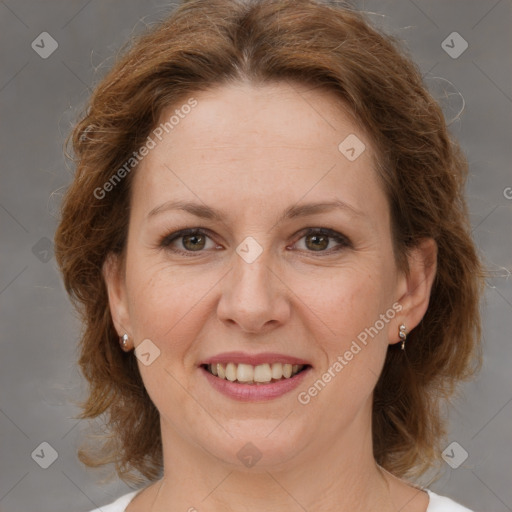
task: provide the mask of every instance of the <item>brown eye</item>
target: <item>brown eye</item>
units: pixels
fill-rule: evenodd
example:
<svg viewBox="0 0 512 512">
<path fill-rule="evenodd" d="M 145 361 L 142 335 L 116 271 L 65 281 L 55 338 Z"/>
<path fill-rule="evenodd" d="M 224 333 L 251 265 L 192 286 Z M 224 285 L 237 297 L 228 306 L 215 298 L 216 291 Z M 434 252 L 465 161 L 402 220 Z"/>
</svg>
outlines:
<svg viewBox="0 0 512 512">
<path fill-rule="evenodd" d="M 209 236 L 202 229 L 194 228 L 179 231 L 166 236 L 160 242 L 160 247 L 167 249 L 173 252 L 191 255 L 193 252 L 198 253 L 203 252 L 208 249 L 215 248 L 215 245 Z M 211 244 L 208 246 L 208 242 Z"/>
<path fill-rule="evenodd" d="M 325 228 L 311 228 L 306 231 L 300 240 L 304 240 L 305 252 L 312 252 L 330 254 L 339 251 L 343 249 L 352 247 L 351 241 L 345 236 L 333 230 Z M 333 247 L 329 247 L 332 241 L 336 242 Z"/>
<path fill-rule="evenodd" d="M 316 251 L 320 251 L 324 250 L 328 247 L 329 243 L 329 237 L 325 235 L 321 234 L 311 234 L 306 236 L 306 246 L 310 249 Z"/>
<path fill-rule="evenodd" d="M 194 234 L 190 235 L 186 235 L 182 237 L 182 244 L 185 249 L 193 251 L 204 249 L 206 242 L 206 237 L 202 234 Z"/>
</svg>

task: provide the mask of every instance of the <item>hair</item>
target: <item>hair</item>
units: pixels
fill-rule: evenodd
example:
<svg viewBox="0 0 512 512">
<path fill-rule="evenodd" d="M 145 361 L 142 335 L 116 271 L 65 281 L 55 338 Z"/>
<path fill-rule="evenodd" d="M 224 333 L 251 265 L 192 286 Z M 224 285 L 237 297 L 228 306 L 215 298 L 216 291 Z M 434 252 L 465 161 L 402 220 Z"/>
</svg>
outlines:
<svg viewBox="0 0 512 512">
<path fill-rule="evenodd" d="M 454 394 L 456 383 L 473 375 L 481 366 L 479 302 L 483 287 L 482 268 L 472 239 L 464 193 L 468 162 L 448 131 L 442 111 L 425 86 L 420 72 L 396 40 L 372 27 L 363 14 L 349 8 L 318 0 L 191 0 L 182 3 L 171 15 L 134 40 L 93 92 L 85 114 L 70 135 L 77 171 L 62 203 L 61 220 L 55 235 L 56 256 L 67 290 L 83 321 L 79 365 L 89 385 L 89 395 L 82 405 L 81 419 L 103 419 L 106 429 L 98 453 L 81 450 L 78 457 L 90 467 L 113 463 L 119 476 L 126 481 L 157 478 L 163 467 L 159 413 L 146 392 L 134 356 L 121 351 L 111 315 L 102 268 L 109 253 L 124 256 L 129 218 L 131 185 L 136 167 L 106 193 L 97 193 L 142 145 L 158 123 L 163 111 L 199 91 L 242 81 L 260 84 L 280 82 L 299 83 L 332 91 L 365 130 L 376 153 L 375 168 L 390 204 L 393 245 L 397 266 L 407 272 L 406 255 L 425 238 L 432 237 L 438 245 L 437 270 L 427 311 L 419 325 L 408 335 L 406 356 L 396 345 L 388 347 L 384 367 L 374 391 L 372 430 L 375 461 L 398 477 L 418 477 L 439 460 L 441 440 L 447 431 L 442 405 Z"/>
</svg>

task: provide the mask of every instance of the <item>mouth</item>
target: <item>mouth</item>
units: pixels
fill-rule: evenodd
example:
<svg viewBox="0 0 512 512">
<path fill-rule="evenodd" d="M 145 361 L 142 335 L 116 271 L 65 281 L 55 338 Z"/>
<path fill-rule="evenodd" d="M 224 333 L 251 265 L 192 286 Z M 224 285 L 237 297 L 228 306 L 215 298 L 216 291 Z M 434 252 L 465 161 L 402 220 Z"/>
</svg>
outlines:
<svg viewBox="0 0 512 512">
<path fill-rule="evenodd" d="M 313 368 L 309 361 L 288 355 L 270 352 L 255 354 L 251 354 L 243 352 L 225 352 L 201 361 L 199 368 L 212 388 L 231 399 L 246 402 L 259 402 L 273 400 L 288 394 L 298 387 Z"/>
<path fill-rule="evenodd" d="M 229 363 L 222 363 L 202 364 L 201 367 L 216 378 L 240 384 L 253 385 L 269 384 L 290 379 L 312 367 L 307 364 L 295 364 L 275 362 L 273 363 L 265 363 L 254 365 L 243 363 L 227 362 Z"/>
</svg>

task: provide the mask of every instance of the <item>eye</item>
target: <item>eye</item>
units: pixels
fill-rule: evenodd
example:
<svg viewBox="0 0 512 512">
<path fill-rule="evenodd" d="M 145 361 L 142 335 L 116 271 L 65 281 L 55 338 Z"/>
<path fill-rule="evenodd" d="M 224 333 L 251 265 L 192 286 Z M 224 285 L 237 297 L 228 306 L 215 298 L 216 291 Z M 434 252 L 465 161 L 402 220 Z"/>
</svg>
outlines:
<svg viewBox="0 0 512 512">
<path fill-rule="evenodd" d="M 166 236 L 162 240 L 159 245 L 174 252 L 181 253 L 201 252 L 204 249 L 212 248 L 211 246 L 207 248 L 207 240 L 210 238 L 204 229 L 197 228 L 191 228 L 189 229 L 181 230 Z M 181 239 L 181 244 L 176 244 L 182 247 L 178 248 L 174 245 Z"/>
<path fill-rule="evenodd" d="M 220 246 L 214 243 L 209 236 L 207 231 L 201 228 L 189 228 L 172 233 L 166 236 L 160 241 L 159 246 L 174 252 L 192 256 L 192 253 L 198 253 L 202 252 L 206 249 L 220 248 Z M 333 230 L 326 228 L 308 228 L 299 240 L 305 240 L 306 252 L 313 252 L 330 254 L 352 246 L 351 241 L 345 236 Z M 335 247 L 330 247 L 332 241 L 336 242 Z M 208 248 L 208 239 L 211 243 Z"/>
<path fill-rule="evenodd" d="M 347 237 L 333 230 L 325 228 L 309 228 L 305 233 L 300 240 L 305 240 L 304 244 L 307 249 L 307 252 L 316 252 L 329 253 L 337 252 L 348 247 L 352 247 L 352 244 Z M 329 248 L 331 241 L 337 242 L 337 247 L 331 247 Z"/>
</svg>

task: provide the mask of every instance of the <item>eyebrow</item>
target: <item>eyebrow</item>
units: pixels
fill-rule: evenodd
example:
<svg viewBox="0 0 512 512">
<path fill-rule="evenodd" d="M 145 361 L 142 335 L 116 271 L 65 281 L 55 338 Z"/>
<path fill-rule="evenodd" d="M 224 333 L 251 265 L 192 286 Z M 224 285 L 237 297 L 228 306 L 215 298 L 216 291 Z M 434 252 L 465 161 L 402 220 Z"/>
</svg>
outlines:
<svg viewBox="0 0 512 512">
<path fill-rule="evenodd" d="M 286 209 L 277 222 L 278 223 L 299 217 L 314 215 L 338 209 L 358 217 L 367 217 L 363 212 L 340 200 L 334 200 L 334 201 L 318 203 L 311 203 L 299 205 L 294 205 Z M 197 217 L 205 219 L 223 222 L 225 215 L 220 211 L 212 208 L 206 205 L 193 202 L 181 201 L 168 201 L 152 209 L 147 216 L 149 218 L 155 216 L 160 213 L 175 210 L 187 212 Z"/>
</svg>

